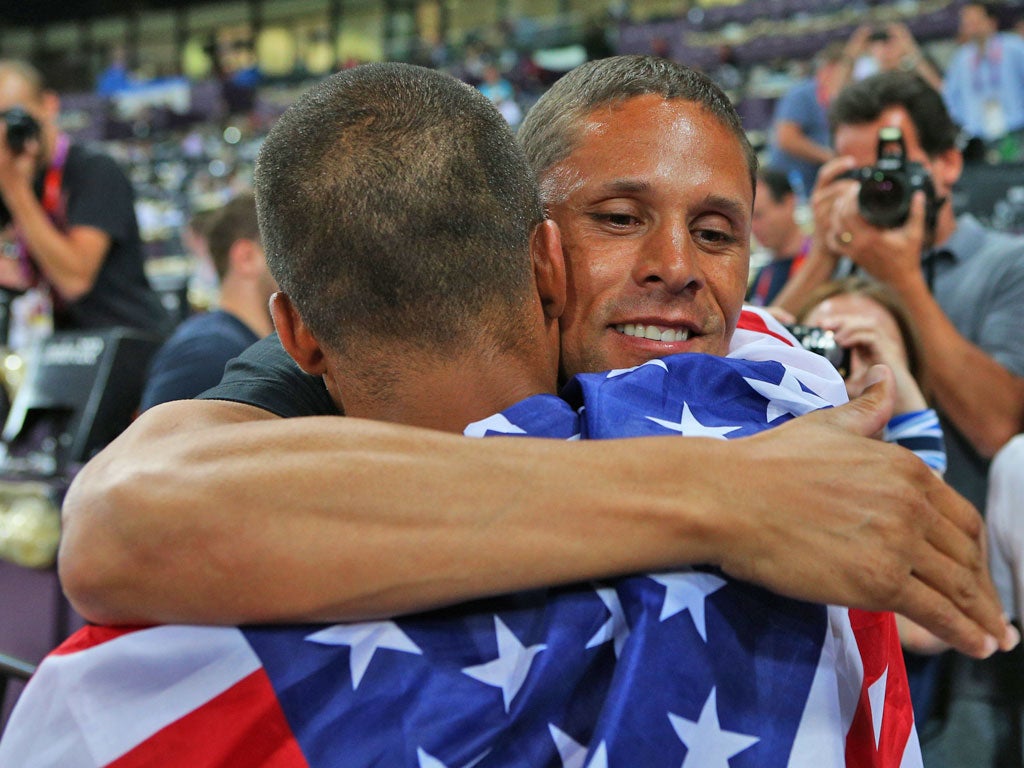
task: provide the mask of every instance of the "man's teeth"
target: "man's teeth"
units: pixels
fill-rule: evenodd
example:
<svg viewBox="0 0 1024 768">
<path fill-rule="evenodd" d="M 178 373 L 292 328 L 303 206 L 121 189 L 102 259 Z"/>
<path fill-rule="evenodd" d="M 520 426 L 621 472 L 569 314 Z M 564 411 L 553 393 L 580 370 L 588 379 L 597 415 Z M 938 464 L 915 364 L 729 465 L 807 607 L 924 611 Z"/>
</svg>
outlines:
<svg viewBox="0 0 1024 768">
<path fill-rule="evenodd" d="M 615 326 L 616 330 L 624 335 L 643 338 L 665 342 L 675 342 L 686 341 L 690 335 L 689 330 L 685 329 L 660 328 L 654 325 L 632 324 L 619 324 Z"/>
</svg>

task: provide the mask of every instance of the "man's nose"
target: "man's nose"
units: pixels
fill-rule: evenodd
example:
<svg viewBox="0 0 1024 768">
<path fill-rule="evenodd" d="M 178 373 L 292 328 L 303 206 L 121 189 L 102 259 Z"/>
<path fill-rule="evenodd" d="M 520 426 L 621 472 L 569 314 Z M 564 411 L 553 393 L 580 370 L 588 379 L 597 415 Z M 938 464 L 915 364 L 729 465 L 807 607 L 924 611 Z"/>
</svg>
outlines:
<svg viewBox="0 0 1024 768">
<path fill-rule="evenodd" d="M 638 283 L 649 286 L 658 287 L 670 293 L 679 293 L 689 290 L 695 290 L 704 284 L 704 278 L 700 262 L 699 251 L 688 228 L 682 224 L 663 226 L 654 231 L 644 246 L 637 267 L 635 276 Z"/>
</svg>

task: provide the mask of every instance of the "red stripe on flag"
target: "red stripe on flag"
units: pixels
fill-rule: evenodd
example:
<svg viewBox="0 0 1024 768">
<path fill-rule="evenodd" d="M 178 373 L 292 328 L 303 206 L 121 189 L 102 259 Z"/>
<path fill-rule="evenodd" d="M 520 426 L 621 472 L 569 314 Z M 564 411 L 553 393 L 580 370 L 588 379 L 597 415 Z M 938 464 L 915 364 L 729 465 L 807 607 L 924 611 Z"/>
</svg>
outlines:
<svg viewBox="0 0 1024 768">
<path fill-rule="evenodd" d="M 264 670 L 260 669 L 189 714 L 164 728 L 105 768 L 142 768 L 158 765 L 166 767 L 199 768 L 310 768 L 277 701 L 272 685 Z"/>
<path fill-rule="evenodd" d="M 116 627 L 87 625 L 74 633 L 49 654 L 52 655 L 65 655 L 85 650 L 137 631 L 150 628 L 146 626 L 132 626 Z"/>
<path fill-rule="evenodd" d="M 767 334 L 785 343 L 790 346 L 795 346 L 791 340 L 771 329 L 760 315 L 750 310 L 743 310 L 738 321 L 737 328 Z"/>
<path fill-rule="evenodd" d="M 850 609 L 849 617 L 863 663 L 864 673 L 858 705 L 847 736 L 846 749 L 846 761 L 848 768 L 899 768 L 913 725 L 913 712 L 905 666 L 894 616 L 890 613 L 881 613 Z M 875 744 L 873 717 L 868 690 L 884 673 L 886 677 L 883 710 L 878 714 L 882 719 L 877 748 Z"/>
</svg>

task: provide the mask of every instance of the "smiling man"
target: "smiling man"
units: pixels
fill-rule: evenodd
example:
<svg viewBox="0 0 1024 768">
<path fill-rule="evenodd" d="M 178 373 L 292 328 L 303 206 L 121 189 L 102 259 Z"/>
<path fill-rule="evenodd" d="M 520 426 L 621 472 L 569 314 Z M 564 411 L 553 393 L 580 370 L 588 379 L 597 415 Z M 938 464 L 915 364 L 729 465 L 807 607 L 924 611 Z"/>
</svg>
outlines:
<svg viewBox="0 0 1024 768">
<path fill-rule="evenodd" d="M 558 222 L 568 265 L 570 292 L 561 327 L 563 373 L 631 367 L 650 359 L 678 352 L 703 352 L 724 356 L 739 318 L 746 283 L 753 191 L 748 144 L 702 103 L 650 94 L 598 107 L 580 120 L 570 155 L 551 163 L 551 143 L 542 135 L 548 128 L 544 113 L 562 108 L 559 100 L 536 107 L 520 138 L 534 167 L 544 169 L 541 182 L 550 217 Z M 679 143 L 700 135 L 684 158 L 679 151 Z"/>
<path fill-rule="evenodd" d="M 99 622 L 190 621 L 225 623 L 298 620 L 355 620 L 417 610 L 508 591 L 705 562 L 785 595 L 821 602 L 899 610 L 971 653 L 986 655 L 1008 638 L 980 550 L 978 515 L 907 453 L 868 439 L 887 419 L 886 405 L 876 397 L 742 440 L 620 441 L 569 445 L 527 439 L 476 441 L 352 419 L 279 419 L 274 417 L 338 413 L 322 380 L 303 376 L 275 341 L 253 347 L 210 398 L 152 409 L 82 472 L 67 498 L 61 567 L 66 588 L 79 610 Z M 626 57 L 588 64 L 551 90 L 529 114 L 519 136 L 541 184 L 553 219 L 564 232 L 570 292 L 563 327 L 563 373 L 633 364 L 676 351 L 726 352 L 740 310 L 753 194 L 753 156 L 729 100 L 700 76 L 667 72 L 658 60 Z M 650 324 L 672 341 L 647 339 Z"/>
</svg>

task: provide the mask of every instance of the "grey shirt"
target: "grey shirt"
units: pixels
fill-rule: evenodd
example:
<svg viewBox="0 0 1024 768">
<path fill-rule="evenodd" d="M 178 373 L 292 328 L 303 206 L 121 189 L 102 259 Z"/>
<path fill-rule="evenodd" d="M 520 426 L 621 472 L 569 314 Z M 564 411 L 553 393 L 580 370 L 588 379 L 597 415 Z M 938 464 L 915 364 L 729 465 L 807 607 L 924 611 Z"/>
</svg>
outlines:
<svg viewBox="0 0 1024 768">
<path fill-rule="evenodd" d="M 958 217 L 956 230 L 946 243 L 924 256 L 922 265 L 936 301 L 962 336 L 977 346 L 1014 374 L 1024 375 L 1024 237 L 988 229 L 972 216 L 966 214 Z M 946 474 L 947 481 L 981 510 L 985 508 L 989 460 L 981 457 L 943 415 L 949 467 Z M 974 374 L 966 369 L 960 374 L 966 377 Z"/>
</svg>

